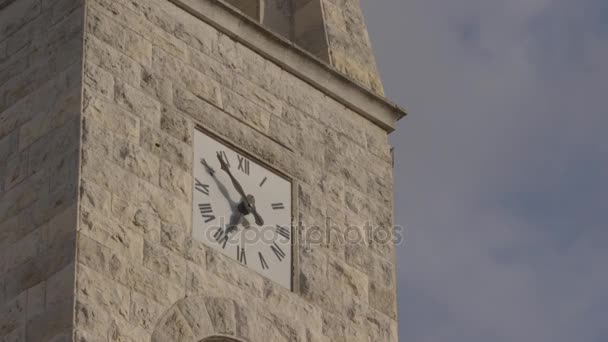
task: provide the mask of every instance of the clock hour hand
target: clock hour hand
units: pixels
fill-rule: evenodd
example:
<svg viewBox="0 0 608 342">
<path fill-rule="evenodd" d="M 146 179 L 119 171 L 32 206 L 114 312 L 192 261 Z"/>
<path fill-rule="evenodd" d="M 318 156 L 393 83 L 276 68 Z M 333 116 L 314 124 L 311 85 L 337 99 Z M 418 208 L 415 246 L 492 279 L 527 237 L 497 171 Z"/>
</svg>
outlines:
<svg viewBox="0 0 608 342">
<path fill-rule="evenodd" d="M 258 226 L 262 226 L 264 223 L 264 221 L 260 214 L 257 211 L 255 205 L 255 198 L 251 195 L 246 196 L 246 200 L 249 206 L 248 208 L 250 212 L 254 215 L 255 221 Z"/>
<path fill-rule="evenodd" d="M 234 186 L 237 191 L 242 197 L 245 204 L 249 212 L 253 213 L 255 218 L 256 224 L 260 226 L 264 224 L 264 220 L 263 219 L 256 210 L 254 201 L 251 201 L 250 199 L 245 193 L 242 187 L 238 181 L 231 172 L 229 167 L 225 160 L 219 151 L 217 154 L 218 159 L 220 162 L 221 169 L 227 173 L 231 180 Z M 252 195 L 251 199 L 253 199 Z"/>
</svg>

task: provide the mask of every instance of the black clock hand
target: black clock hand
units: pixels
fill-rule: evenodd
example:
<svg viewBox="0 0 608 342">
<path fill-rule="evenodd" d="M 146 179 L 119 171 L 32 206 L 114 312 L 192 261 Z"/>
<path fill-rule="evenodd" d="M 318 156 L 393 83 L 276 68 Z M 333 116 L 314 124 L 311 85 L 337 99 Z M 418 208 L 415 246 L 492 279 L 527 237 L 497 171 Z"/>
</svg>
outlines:
<svg viewBox="0 0 608 342">
<path fill-rule="evenodd" d="M 264 221 L 260 214 L 257 211 L 255 207 L 254 201 L 251 201 L 245 193 L 242 187 L 238 181 L 233 175 L 230 170 L 226 162 L 223 158 L 221 153 L 218 152 L 217 155 L 219 162 L 220 160 L 221 169 L 226 172 L 229 176 L 234 186 L 238 193 L 242 196 L 243 200 L 247 207 L 248 211 L 252 212 L 255 218 L 256 224 L 260 226 L 264 224 Z"/>
</svg>

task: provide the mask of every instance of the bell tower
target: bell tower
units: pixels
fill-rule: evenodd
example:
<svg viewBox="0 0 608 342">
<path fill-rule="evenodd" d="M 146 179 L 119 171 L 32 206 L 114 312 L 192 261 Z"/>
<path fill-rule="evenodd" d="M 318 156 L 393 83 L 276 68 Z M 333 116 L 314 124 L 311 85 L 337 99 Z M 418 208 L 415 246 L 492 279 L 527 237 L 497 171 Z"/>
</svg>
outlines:
<svg viewBox="0 0 608 342">
<path fill-rule="evenodd" d="M 384 95 L 383 88 L 376 65 L 369 37 L 362 12 L 358 0 L 228 0 L 227 2 L 254 20 L 258 21 L 271 30 L 292 41 L 298 46 L 326 62 L 379 95 Z"/>
<path fill-rule="evenodd" d="M 0 0 L 0 341 L 260 342 L 398 341 L 394 242 L 392 157 L 387 137 L 406 112 L 385 98 L 358 0 Z"/>
</svg>

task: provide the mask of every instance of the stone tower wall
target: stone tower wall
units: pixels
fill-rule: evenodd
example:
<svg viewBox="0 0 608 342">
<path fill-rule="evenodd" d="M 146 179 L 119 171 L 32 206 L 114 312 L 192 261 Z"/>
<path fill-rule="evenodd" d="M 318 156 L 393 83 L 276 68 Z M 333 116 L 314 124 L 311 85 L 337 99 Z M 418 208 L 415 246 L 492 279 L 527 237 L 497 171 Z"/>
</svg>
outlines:
<svg viewBox="0 0 608 342">
<path fill-rule="evenodd" d="M 192 136 L 195 124 L 203 126 L 293 176 L 298 185 L 299 220 L 307 227 L 314 224 L 326 229 L 326 220 L 340 233 L 349 224 L 360 226 L 367 220 L 390 228 L 392 213 L 392 191 L 391 162 L 386 132 L 276 65 L 166 0 L 96 0 L 88 2 L 85 47 L 85 78 L 81 214 L 78 246 L 76 334 L 88 341 L 100 341 L 107 335 L 146 342 L 154 333 L 155 340 L 196 341 L 210 333 L 230 334 L 251 341 L 396 341 L 396 306 L 393 246 L 373 241 L 349 246 L 334 240 L 318 245 L 302 246 L 299 251 L 299 281 L 296 292 L 290 292 L 191 239 Z M 201 321 L 209 321 L 211 326 L 201 327 Z"/>
<path fill-rule="evenodd" d="M 335 68 L 379 94 L 383 95 L 384 91 L 379 72 L 377 67 L 364 17 L 358 0 L 322 0 L 329 46 L 331 63 Z"/>
<path fill-rule="evenodd" d="M 83 17 L 82 1 L 72 0 L 5 0 L 0 2 L 0 340 L 37 342 L 50 341 L 68 341 L 72 333 L 73 317 L 74 268 L 80 126 Z"/>
<path fill-rule="evenodd" d="M 266 57 L 174 4 L 178 0 L 0 0 L 0 179 L 0 338 L 7 341 L 171 341 L 198 342 L 210 336 L 228 335 L 244 341 L 397 341 L 396 292 L 392 222 L 392 169 L 386 131 L 345 106 L 309 80 L 303 80 Z M 294 178 L 299 240 L 294 291 L 288 291 L 191 239 L 192 137 L 196 125 L 213 132 Z M 347 228 L 365 238 L 348 243 L 342 240 Z M 319 242 L 308 239 L 317 226 L 325 238 Z M 355 95 L 378 101 L 356 90 Z"/>
</svg>

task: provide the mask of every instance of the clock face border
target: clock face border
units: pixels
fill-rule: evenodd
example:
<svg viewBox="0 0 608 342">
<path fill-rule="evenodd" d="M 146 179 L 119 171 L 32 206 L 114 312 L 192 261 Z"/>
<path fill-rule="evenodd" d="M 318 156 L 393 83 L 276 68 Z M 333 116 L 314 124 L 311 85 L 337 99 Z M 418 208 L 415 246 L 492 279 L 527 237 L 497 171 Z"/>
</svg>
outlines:
<svg viewBox="0 0 608 342">
<path fill-rule="evenodd" d="M 276 175 L 289 183 L 291 187 L 290 193 L 291 209 L 291 259 L 291 269 L 290 286 L 287 288 L 264 275 L 250 268 L 244 266 L 234 260 L 239 267 L 244 267 L 264 278 L 294 293 L 300 293 L 299 281 L 300 277 L 299 271 L 300 259 L 299 247 L 300 239 L 300 230 L 299 226 L 296 222 L 299 211 L 298 200 L 298 184 L 295 177 L 292 176 L 287 172 L 278 168 L 265 160 L 258 155 L 244 149 L 230 139 L 212 130 L 195 122 L 192 132 L 192 162 L 196 163 L 195 135 L 197 131 L 206 135 L 252 161 Z M 193 185 L 195 176 L 192 167 L 191 172 L 192 176 L 191 189 L 192 193 L 191 200 L 191 204 L 192 216 L 196 215 L 194 208 L 194 189 Z M 294 153 L 289 149 L 271 139 L 269 140 L 284 149 L 284 153 Z M 191 224 L 188 237 L 193 238 L 194 222 L 193 218 Z M 205 244 L 206 248 L 216 249 Z M 265 133 L 259 133 L 265 136 Z M 202 243 L 204 241 L 196 240 Z"/>
</svg>

